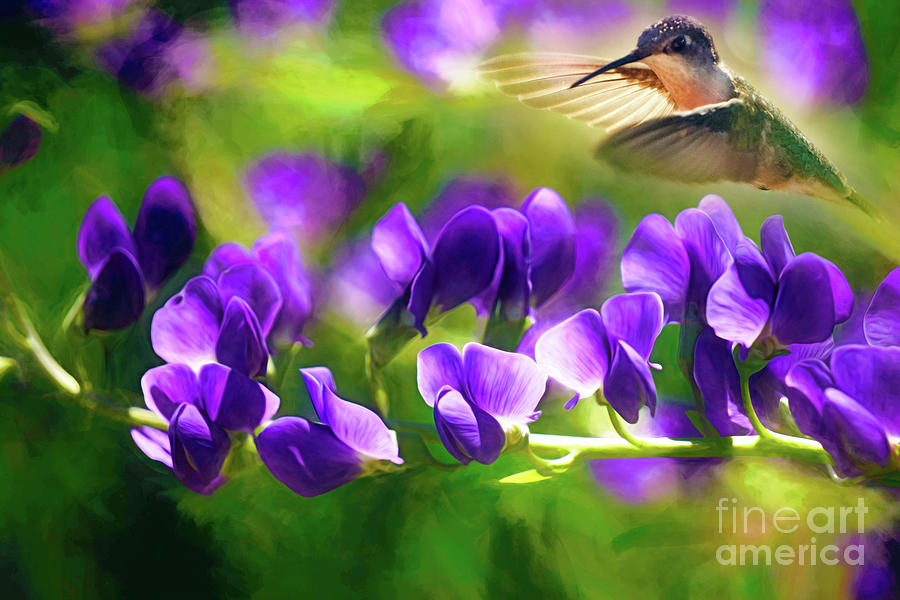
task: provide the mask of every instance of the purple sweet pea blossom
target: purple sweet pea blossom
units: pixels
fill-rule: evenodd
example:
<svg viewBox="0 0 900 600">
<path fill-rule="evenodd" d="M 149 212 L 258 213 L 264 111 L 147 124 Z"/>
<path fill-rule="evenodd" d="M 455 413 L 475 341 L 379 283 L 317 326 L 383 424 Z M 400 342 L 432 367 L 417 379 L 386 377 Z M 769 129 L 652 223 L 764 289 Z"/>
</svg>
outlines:
<svg viewBox="0 0 900 600">
<path fill-rule="evenodd" d="M 348 245 L 340 251 L 330 271 L 327 286 L 327 300 L 322 303 L 325 308 L 333 310 L 351 321 L 358 327 L 368 328 L 395 298 L 398 292 L 396 285 L 385 273 L 368 240 L 357 240 Z"/>
<path fill-rule="evenodd" d="M 180 292 L 171 298 L 155 313 L 151 323 L 151 341 L 156 354 L 170 363 L 185 363 L 198 372 L 205 364 L 219 362 L 251 377 L 265 374 L 268 358 L 268 352 L 265 342 L 282 304 L 281 294 L 275 282 L 263 268 L 251 263 L 236 265 L 222 271 L 216 280 L 206 276 L 198 276 L 188 281 Z"/>
<path fill-rule="evenodd" d="M 733 250 L 734 261 L 710 288 L 706 305 L 706 319 L 719 337 L 740 344 L 745 348 L 756 346 L 767 354 L 791 344 L 823 342 L 832 335 L 835 325 L 849 319 L 854 296 L 845 277 L 833 263 L 814 254 L 806 253 L 795 256 L 780 216 L 773 216 L 765 221 L 761 229 L 762 251 L 748 238 L 739 239 Z"/>
<path fill-rule="evenodd" d="M 124 328 L 137 320 L 144 308 L 146 296 L 155 292 L 184 262 L 192 250 L 196 234 L 196 221 L 189 194 L 181 182 L 171 177 L 160 177 L 148 187 L 132 234 L 115 204 L 106 196 L 99 197 L 87 210 L 78 233 L 77 244 L 78 256 L 93 281 L 83 303 L 84 329 L 110 330 Z"/>
<path fill-rule="evenodd" d="M 264 271 L 276 285 L 281 299 L 281 303 L 271 324 L 261 320 L 261 325 L 270 327 L 268 337 L 274 345 L 279 346 L 300 342 L 310 344 L 302 332 L 313 313 L 312 283 L 303 265 L 300 252 L 294 239 L 284 231 L 275 231 L 258 239 L 249 252 L 237 243 L 226 243 L 213 250 L 204 265 L 203 274 L 217 280 L 226 270 L 241 265 L 253 265 Z"/>
<path fill-rule="evenodd" d="M 433 408 L 435 424 L 442 442 L 449 453 L 462 463 L 467 464 L 473 460 L 483 464 L 491 464 L 498 458 L 506 444 L 508 434 L 519 435 L 541 414 L 536 408 L 546 389 L 547 378 L 538 368 L 534 361 L 523 355 L 499 350 L 476 343 L 468 343 L 461 354 L 453 345 L 442 343 L 433 345 L 420 352 L 417 359 L 417 382 L 420 393 L 427 404 Z"/>
<path fill-rule="evenodd" d="M 406 206 L 401 203 L 394 206 L 373 228 L 372 247 L 384 271 L 397 287 L 398 296 L 384 318 L 405 320 L 404 314 L 410 314 L 413 326 L 426 336 L 425 319 L 434 306 L 442 313 L 478 296 L 491 284 L 502 250 L 497 225 L 491 213 L 481 206 L 470 206 L 457 213 L 446 223 L 437 236 L 432 247 Z"/>
<path fill-rule="evenodd" d="M 852 3 L 848 0 L 766 0 L 760 3 L 758 20 L 765 64 L 771 78 L 776 82 L 778 87 L 786 90 L 785 98 L 806 105 L 828 104 L 833 105 L 855 105 L 864 95 L 869 81 L 869 69 L 866 51 Z"/>
<path fill-rule="evenodd" d="M 331 161 L 315 152 L 297 153 L 276 152 L 264 156 L 251 165 L 245 173 L 245 183 L 248 194 L 264 220 L 271 228 L 288 230 L 305 247 L 334 234 L 347 216 L 360 202 L 365 192 L 365 184 L 361 176 L 349 168 Z"/>
<path fill-rule="evenodd" d="M 41 23 L 61 34 L 67 34 L 80 29 L 102 26 L 120 17 L 136 4 L 135 0 L 28 0 L 27 5 L 28 9 L 39 17 Z"/>
<path fill-rule="evenodd" d="M 637 423 L 639 409 L 646 405 L 654 414 L 656 401 L 656 388 L 651 375 L 649 357 L 656 339 L 664 325 L 662 301 L 656 293 L 641 292 L 614 296 L 604 303 L 599 313 L 592 309 L 586 309 L 548 330 L 538 340 L 535 347 L 536 363 L 550 376 L 577 393 L 565 407 L 572 408 L 580 398 L 589 397 L 600 389 L 611 406 L 629 423 Z"/>
<path fill-rule="evenodd" d="M 231 446 L 228 431 L 251 432 L 262 423 L 271 419 L 279 407 L 280 399 L 264 386 L 242 374 L 220 364 L 206 364 L 197 374 L 186 364 L 167 364 L 148 370 L 141 381 L 146 407 L 170 422 L 168 434 L 148 427 L 132 429 L 132 436 L 136 444 L 147 456 L 168 466 L 187 487 L 200 494 L 211 494 L 227 480 L 220 472 Z"/>
<path fill-rule="evenodd" d="M 123 84 L 142 94 L 152 97 L 160 96 L 178 82 L 187 91 L 201 90 L 206 86 L 212 66 L 211 52 L 206 41 L 198 34 L 173 21 L 166 14 L 159 11 L 148 11 L 126 37 L 105 42 L 97 51 L 97 58 L 101 66 L 113 74 Z"/>
<path fill-rule="evenodd" d="M 900 348 L 847 345 L 835 349 L 828 365 L 817 359 L 803 360 L 794 365 L 787 375 L 787 382 L 797 393 L 789 396 L 791 411 L 801 431 L 819 440 L 834 459 L 838 472 L 846 476 L 855 476 L 874 468 L 885 467 L 890 463 L 900 434 L 900 422 L 897 418 L 896 407 L 900 401 Z"/>
<path fill-rule="evenodd" d="M 372 465 L 384 461 L 402 465 L 403 459 L 399 457 L 396 436 L 375 413 L 365 407 L 339 398 L 331 371 L 324 367 L 300 369 L 314 408 L 321 422 L 315 423 L 299 417 L 283 417 L 270 422 L 255 439 L 260 457 L 273 476 L 299 495 L 309 497 L 322 494 L 349 482 L 361 475 Z"/>
<path fill-rule="evenodd" d="M 503 207 L 513 207 L 519 198 L 511 181 L 501 176 L 481 176 L 457 176 L 443 185 L 436 197 L 425 207 L 420 216 L 419 221 L 427 239 L 433 239 L 450 218 L 463 209 L 473 205 L 479 205 L 491 210 Z"/>
</svg>

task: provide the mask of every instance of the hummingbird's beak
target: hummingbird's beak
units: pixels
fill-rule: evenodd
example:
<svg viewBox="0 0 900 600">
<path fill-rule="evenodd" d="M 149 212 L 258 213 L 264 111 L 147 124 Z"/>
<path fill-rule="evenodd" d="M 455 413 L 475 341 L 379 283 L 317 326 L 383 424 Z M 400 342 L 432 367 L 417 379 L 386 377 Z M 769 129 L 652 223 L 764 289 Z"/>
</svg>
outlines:
<svg viewBox="0 0 900 600">
<path fill-rule="evenodd" d="M 638 61 L 649 55 L 648 51 L 637 49 L 621 58 L 611 62 L 597 70 L 583 77 L 571 85 L 570 89 L 574 88 L 590 80 L 599 75 L 624 65 Z"/>
</svg>

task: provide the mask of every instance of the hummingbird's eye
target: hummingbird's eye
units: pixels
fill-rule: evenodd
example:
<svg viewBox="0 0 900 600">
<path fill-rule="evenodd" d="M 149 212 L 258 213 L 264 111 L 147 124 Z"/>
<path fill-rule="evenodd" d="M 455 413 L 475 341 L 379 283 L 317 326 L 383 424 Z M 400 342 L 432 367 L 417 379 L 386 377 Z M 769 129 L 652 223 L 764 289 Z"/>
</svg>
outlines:
<svg viewBox="0 0 900 600">
<path fill-rule="evenodd" d="M 689 44 L 689 38 L 683 35 L 679 35 L 672 41 L 670 46 L 673 52 L 680 52 L 684 50 Z"/>
</svg>

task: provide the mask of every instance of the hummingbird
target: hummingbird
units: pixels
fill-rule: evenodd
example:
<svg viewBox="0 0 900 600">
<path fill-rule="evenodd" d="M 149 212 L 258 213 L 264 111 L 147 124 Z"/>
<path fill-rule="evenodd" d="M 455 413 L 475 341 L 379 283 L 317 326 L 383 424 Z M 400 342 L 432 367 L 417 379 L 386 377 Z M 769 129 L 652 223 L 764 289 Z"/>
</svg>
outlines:
<svg viewBox="0 0 900 600">
<path fill-rule="evenodd" d="M 534 108 L 551 110 L 593 127 L 603 127 L 611 134 L 597 147 L 597 156 L 626 171 L 638 171 L 690 184 L 723 180 L 747 183 L 763 190 L 781 190 L 838 202 L 849 201 L 874 217 L 874 208 L 848 184 L 847 180 L 777 107 L 739 76 L 728 69 L 720 59 L 708 29 L 690 16 L 670 16 L 648 27 L 639 36 L 635 50 L 616 60 L 569 54 L 529 53 L 498 56 L 483 63 L 478 69 L 503 92 Z"/>
</svg>

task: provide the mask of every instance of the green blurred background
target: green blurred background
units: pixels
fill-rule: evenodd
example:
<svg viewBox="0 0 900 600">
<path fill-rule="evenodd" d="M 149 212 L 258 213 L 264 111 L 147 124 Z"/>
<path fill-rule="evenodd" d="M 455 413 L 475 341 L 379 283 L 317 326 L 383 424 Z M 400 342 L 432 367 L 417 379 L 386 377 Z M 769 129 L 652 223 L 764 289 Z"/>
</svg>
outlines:
<svg viewBox="0 0 900 600">
<path fill-rule="evenodd" d="M 855 289 L 872 289 L 900 257 L 900 231 L 893 222 L 876 225 L 852 209 L 731 184 L 688 186 L 618 173 L 590 158 L 599 133 L 548 113 L 532 111 L 482 85 L 462 92 L 433 91 L 396 68 L 380 39 L 378 24 L 390 2 L 341 2 L 328 31 L 255 47 L 232 32 L 224 3 L 159 1 L 155 7 L 205 30 L 219 68 L 213 86 L 149 99 L 121 86 L 93 63 L 83 40 L 64 39 L 18 15 L 0 19 L 0 108 L 31 100 L 57 123 L 32 161 L 0 177 L 0 240 L 16 292 L 24 300 L 50 349 L 65 366 L 82 363 L 82 375 L 99 388 L 139 393 L 140 374 L 159 363 L 149 345 L 149 319 L 154 309 L 198 271 L 209 249 L 229 239 L 248 244 L 266 230 L 240 183 L 246 165 L 269 150 L 315 150 L 352 167 L 361 167 L 373 151 L 391 156 L 384 177 L 341 231 L 306 256 L 310 263 L 323 263 L 341 240 L 364 234 L 391 205 L 402 200 L 416 213 L 455 175 L 507 176 L 523 196 L 535 186 L 551 186 L 574 205 L 585 197 L 605 197 L 620 215 L 620 250 L 640 216 L 655 211 L 671 218 L 710 191 L 725 196 L 751 236 L 769 214 L 782 213 L 796 250 L 817 252 L 839 264 Z M 447 471 L 418 467 L 390 476 L 362 479 L 314 500 L 296 497 L 261 468 L 248 469 L 210 498 L 181 488 L 169 471 L 140 454 L 124 427 L 60 402 L 37 372 L 23 365 L 0 380 L 0 595 L 4 598 L 507 598 L 846 598 L 853 573 L 845 567 L 720 566 L 714 552 L 722 543 L 808 544 L 808 530 L 793 535 L 752 532 L 736 537 L 719 534 L 715 506 L 721 496 L 766 509 L 853 505 L 863 496 L 870 509 L 866 526 L 889 528 L 897 515 L 892 497 L 877 490 L 836 485 L 819 469 L 774 461 L 740 460 L 719 466 L 712 477 L 690 480 L 645 504 L 624 504 L 597 483 L 586 466 L 551 480 L 529 485 L 500 485 L 497 480 L 529 467 L 523 456 L 505 456 L 493 465 Z M 185 178 L 203 223 L 194 256 L 132 329 L 113 335 L 72 338 L 59 329 L 62 316 L 86 285 L 87 277 L 75 254 L 76 231 L 86 207 L 100 194 L 110 194 L 132 223 L 145 187 L 163 172 Z M 854 2 L 871 64 L 868 94 L 855 109 L 785 109 L 858 189 L 896 216 L 900 176 L 900 12 L 896 3 L 870 0 Z M 345 398 L 367 403 L 361 331 L 325 314 L 307 334 L 317 343 L 299 354 L 295 366 L 329 365 Z M 742 3 L 721 51 L 728 63 L 781 104 L 777 83 L 758 78 L 753 3 Z M 426 344 L 417 340 L 385 371 L 397 418 L 429 422 L 429 413 L 415 391 L 414 354 Z M 584 405 L 567 414 L 558 403 L 549 404 L 535 431 L 578 434 L 603 432 L 603 415 Z M 642 27 L 666 14 L 662 4 L 638 3 L 633 23 L 595 41 L 595 53 L 618 56 L 628 50 Z M 675 332 L 666 331 L 654 356 L 668 367 L 657 380 L 664 396 L 684 399 L 691 394 L 674 367 Z M 479 333 L 473 310 L 464 306 L 431 332 L 426 342 L 466 342 Z M 280 415 L 309 411 L 298 375 L 288 376 Z M 819 535 L 820 546 L 841 537 Z M 620 290 L 614 274 L 609 292 Z"/>
</svg>

